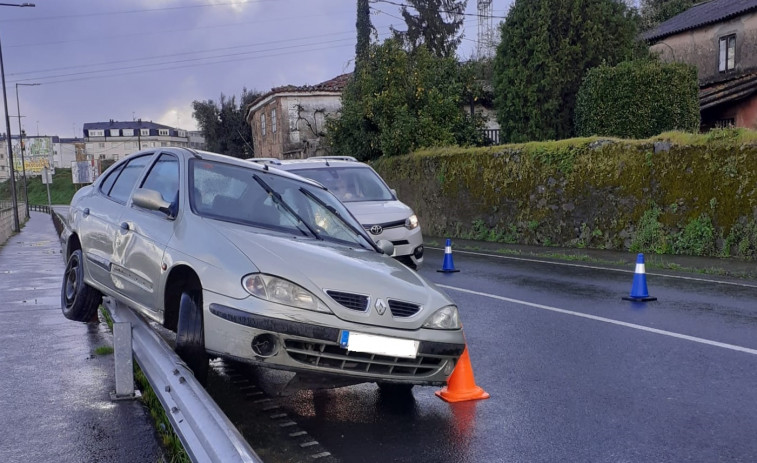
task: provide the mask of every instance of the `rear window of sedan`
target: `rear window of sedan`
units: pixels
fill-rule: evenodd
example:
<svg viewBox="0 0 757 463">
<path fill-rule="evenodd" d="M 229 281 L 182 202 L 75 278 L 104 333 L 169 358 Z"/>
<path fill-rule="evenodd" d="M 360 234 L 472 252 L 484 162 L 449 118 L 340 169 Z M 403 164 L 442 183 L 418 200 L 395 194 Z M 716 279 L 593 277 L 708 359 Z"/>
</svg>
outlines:
<svg viewBox="0 0 757 463">
<path fill-rule="evenodd" d="M 343 202 L 364 201 L 388 201 L 396 199 L 381 178 L 370 167 L 321 167 L 318 168 L 286 169 L 290 172 L 317 181 L 323 185 Z"/>
</svg>

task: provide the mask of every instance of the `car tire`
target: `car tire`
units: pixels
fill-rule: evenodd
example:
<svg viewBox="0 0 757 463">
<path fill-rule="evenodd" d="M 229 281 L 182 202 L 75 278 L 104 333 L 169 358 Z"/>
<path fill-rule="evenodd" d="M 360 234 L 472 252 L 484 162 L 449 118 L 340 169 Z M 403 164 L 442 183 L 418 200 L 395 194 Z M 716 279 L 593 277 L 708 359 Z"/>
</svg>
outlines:
<svg viewBox="0 0 757 463">
<path fill-rule="evenodd" d="M 377 383 L 379 389 L 382 394 L 395 395 L 405 395 L 410 394 L 414 386 L 413 384 L 397 383 L 381 382 Z"/>
<path fill-rule="evenodd" d="M 201 297 L 200 291 L 182 292 L 180 302 L 175 351 L 191 370 L 202 385 L 206 383 L 209 366 L 209 358 L 205 349 Z"/>
<path fill-rule="evenodd" d="M 102 294 L 97 290 L 88 285 L 84 280 L 83 261 L 83 255 L 81 250 L 77 249 L 69 257 L 64 273 L 63 282 L 61 290 L 61 306 L 63 314 L 67 319 L 86 323 L 99 321 L 98 316 L 98 309 L 102 301 Z"/>
</svg>

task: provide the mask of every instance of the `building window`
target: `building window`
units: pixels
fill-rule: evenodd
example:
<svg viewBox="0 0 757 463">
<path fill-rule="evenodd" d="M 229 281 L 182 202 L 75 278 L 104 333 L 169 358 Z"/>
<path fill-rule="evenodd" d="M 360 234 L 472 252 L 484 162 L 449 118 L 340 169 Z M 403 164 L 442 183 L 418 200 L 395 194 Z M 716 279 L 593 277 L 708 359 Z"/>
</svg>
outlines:
<svg viewBox="0 0 757 463">
<path fill-rule="evenodd" d="M 261 132 L 262 136 L 265 136 L 266 134 L 266 118 L 265 114 L 261 114 L 261 120 L 260 118 L 261 124 Z"/>
<path fill-rule="evenodd" d="M 103 137 L 104 135 L 104 130 L 89 130 L 88 132 L 90 137 Z"/>
<path fill-rule="evenodd" d="M 719 71 L 724 72 L 732 70 L 735 68 L 735 58 L 736 34 L 720 38 L 719 43 Z"/>
<path fill-rule="evenodd" d="M 150 135 L 149 130 L 150 129 L 140 129 L 140 135 L 143 136 L 148 136 Z"/>
<path fill-rule="evenodd" d="M 271 132 L 276 134 L 277 128 L 276 110 L 274 107 L 271 111 Z"/>
<path fill-rule="evenodd" d="M 186 133 L 187 132 L 183 130 L 179 130 L 178 132 L 178 136 L 184 138 L 187 136 Z"/>
<path fill-rule="evenodd" d="M 123 136 L 128 137 L 134 136 L 134 130 L 132 129 L 124 129 L 122 130 Z"/>
<path fill-rule="evenodd" d="M 169 130 L 167 129 L 159 129 L 159 136 L 168 136 L 169 134 Z"/>
<path fill-rule="evenodd" d="M 111 137 L 115 137 L 119 136 L 119 130 L 117 129 L 110 129 L 110 135 Z"/>
<path fill-rule="evenodd" d="M 104 148 L 106 147 L 105 143 L 99 143 L 99 148 L 105 149 Z"/>
</svg>

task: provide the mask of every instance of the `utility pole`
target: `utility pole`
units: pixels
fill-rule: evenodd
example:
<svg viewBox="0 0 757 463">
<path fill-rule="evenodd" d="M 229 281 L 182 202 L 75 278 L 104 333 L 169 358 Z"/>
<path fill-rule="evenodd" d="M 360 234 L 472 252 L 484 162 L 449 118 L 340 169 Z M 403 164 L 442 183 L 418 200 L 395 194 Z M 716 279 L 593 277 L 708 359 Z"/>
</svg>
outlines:
<svg viewBox="0 0 757 463">
<path fill-rule="evenodd" d="M 10 180 L 14 223 L 13 232 L 20 232 L 20 223 L 18 213 L 18 207 L 16 193 L 14 166 L 13 165 L 13 157 L 11 145 L 11 139 L 10 120 L 8 110 L 6 86 L 3 60 L 2 57 L 2 48 L 0 44 L 0 75 L 2 84 L 4 108 L 5 112 L 6 134 L 7 150 L 9 162 Z M 33 7 L 36 5 L 30 3 L 14 4 L 4 3 L 0 3 L 0 6 Z"/>
</svg>

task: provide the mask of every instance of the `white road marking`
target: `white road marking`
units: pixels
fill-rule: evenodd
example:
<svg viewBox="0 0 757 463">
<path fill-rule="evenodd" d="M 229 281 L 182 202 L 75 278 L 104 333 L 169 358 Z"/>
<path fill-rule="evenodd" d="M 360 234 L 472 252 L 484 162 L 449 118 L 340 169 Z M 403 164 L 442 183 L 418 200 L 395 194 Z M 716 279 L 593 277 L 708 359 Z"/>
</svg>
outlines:
<svg viewBox="0 0 757 463">
<path fill-rule="evenodd" d="M 636 271 L 608 267 L 594 266 L 590 265 L 564 262 L 560 262 L 537 259 L 517 257 L 498 254 L 477 252 L 471 251 L 459 250 L 455 253 L 467 254 L 518 261 L 549 264 L 555 265 L 582 268 L 617 272 L 634 274 Z M 744 287 L 757 288 L 756 284 L 743 283 L 717 280 L 695 277 L 691 277 L 679 275 L 673 275 L 657 273 L 645 273 L 648 275 L 670 278 L 711 283 Z M 426 246 L 427 249 L 441 250 L 441 248 Z"/>
<path fill-rule="evenodd" d="M 579 317 L 630 328 L 671 337 L 741 352 L 753 355 L 757 355 L 757 349 L 753 349 L 682 334 L 635 324 L 568 310 L 495 295 L 437 283 L 437 286 L 447 289 L 481 296 L 540 309 Z"/>
</svg>

